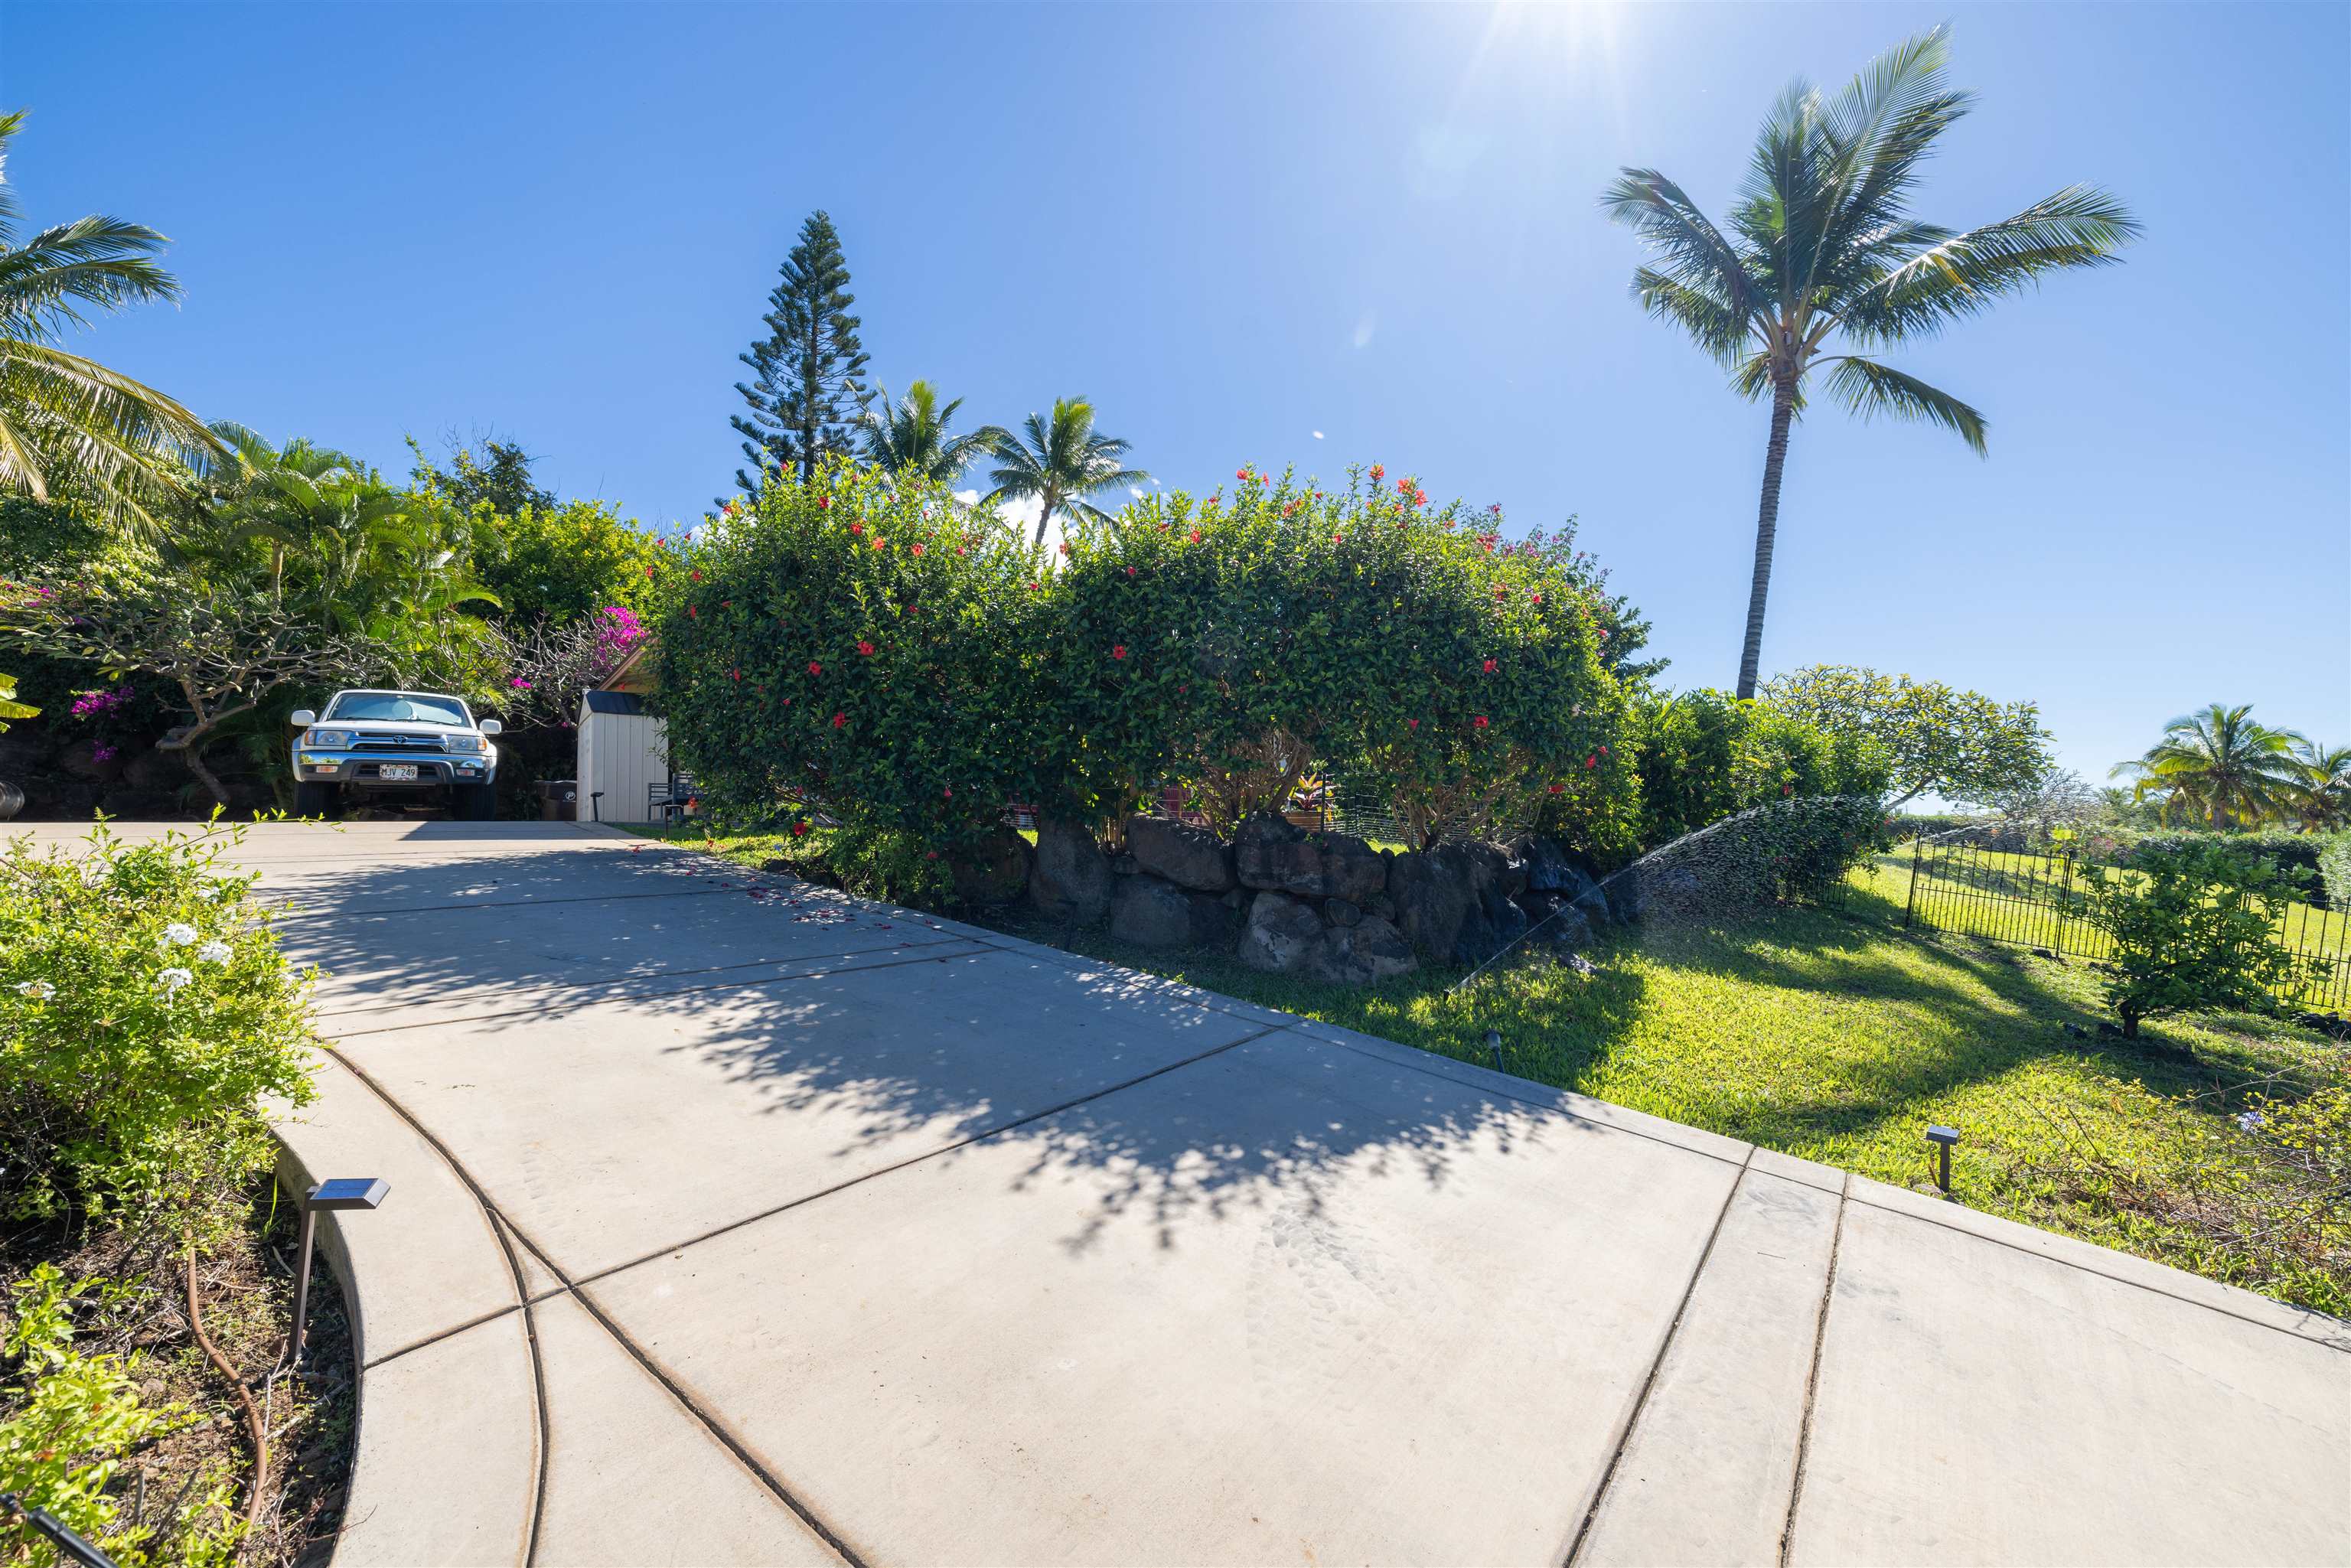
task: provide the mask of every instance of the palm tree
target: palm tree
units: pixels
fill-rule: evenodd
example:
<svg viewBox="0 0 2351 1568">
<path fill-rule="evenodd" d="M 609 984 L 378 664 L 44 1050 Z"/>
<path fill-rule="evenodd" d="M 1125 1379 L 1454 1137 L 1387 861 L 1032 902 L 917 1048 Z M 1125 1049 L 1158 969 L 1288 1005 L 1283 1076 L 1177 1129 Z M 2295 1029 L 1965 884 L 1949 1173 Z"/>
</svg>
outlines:
<svg viewBox="0 0 2351 1568">
<path fill-rule="evenodd" d="M 202 468 L 222 454 L 198 419 L 169 397 L 127 376 L 56 346 L 65 329 L 88 325 L 84 307 L 110 312 L 134 304 L 180 298 L 180 284 L 153 259 L 166 241 L 150 228 L 93 214 L 17 239 L 20 209 L 5 180 L 5 149 L 26 118 L 20 110 L 0 114 L 0 490 L 45 499 L 59 489 L 80 490 L 109 517 L 153 532 L 187 499 L 181 471 Z"/>
<path fill-rule="evenodd" d="M 2292 807 L 2303 828 L 2312 831 L 2325 831 L 2351 820 L 2351 746 L 2326 747 L 2313 740 L 2302 739 L 2294 745 L 2294 760 L 2302 779 Z"/>
<path fill-rule="evenodd" d="M 264 538 L 270 544 L 272 599 L 281 596 L 287 549 L 301 548 L 352 505 L 350 482 L 365 478 L 366 465 L 346 454 L 296 437 L 278 449 L 253 430 L 234 422 L 220 421 L 207 427 L 226 452 L 226 459 L 214 469 L 213 515 L 233 538 Z"/>
<path fill-rule="evenodd" d="M 2201 816 L 2210 829 L 2253 825 L 2282 811 L 2294 800 L 2304 776 L 2295 750 L 2304 740 L 2294 732 L 2272 729 L 2251 718 L 2251 705 L 2229 706 L 2215 702 L 2203 710 L 2169 721 L 2161 739 L 2137 759 L 2116 765 L 2109 776 L 2133 779 L 2135 800 L 2155 792 L 2162 797 L 2166 820 L 2177 810 Z"/>
<path fill-rule="evenodd" d="M 912 382 L 904 399 L 893 403 L 885 387 L 881 389 L 880 410 L 864 412 L 859 421 L 865 427 L 864 457 L 893 473 L 911 474 L 930 481 L 951 482 L 980 455 L 993 451 L 1007 434 L 993 426 L 951 437 L 946 433 L 963 400 L 952 400 L 940 408 L 935 389 L 925 380 Z"/>
<path fill-rule="evenodd" d="M 1635 273 L 1633 289 L 1648 314 L 1678 326 L 1732 374 L 1732 387 L 1751 400 L 1770 399 L 1771 411 L 1738 696 L 1754 695 L 1787 442 L 1812 370 L 1827 370 L 1825 392 L 1865 418 L 1883 413 L 1941 423 L 1982 455 L 1985 418 L 1963 401 L 1862 352 L 1824 352 L 1841 331 L 1840 348 L 1875 349 L 1928 337 L 2060 269 L 2106 266 L 2140 228 L 2118 201 L 2092 186 L 2072 185 L 2010 218 L 1959 234 L 1910 218 L 1907 203 L 1937 139 L 1971 108 L 1971 95 L 1945 85 L 1949 29 L 1938 26 L 1879 57 L 1831 100 L 1799 80 L 1786 89 L 1762 125 L 1727 235 L 1701 213 L 1681 188 L 1655 169 L 1625 168 L 1602 198 L 1604 212 L 1641 236 L 1654 259 Z"/>
<path fill-rule="evenodd" d="M 1081 398 L 1056 400 L 1050 421 L 1032 412 L 1023 423 L 1026 441 L 1007 432 L 992 431 L 991 449 L 1002 464 L 990 474 L 994 486 L 985 502 L 1035 497 L 1040 504 L 1036 539 L 1041 545 L 1048 523 L 1058 508 L 1103 521 L 1109 516 L 1085 498 L 1108 489 L 1139 484 L 1148 473 L 1118 466 L 1132 444 L 1093 433 L 1094 412 L 1089 402 Z"/>
</svg>

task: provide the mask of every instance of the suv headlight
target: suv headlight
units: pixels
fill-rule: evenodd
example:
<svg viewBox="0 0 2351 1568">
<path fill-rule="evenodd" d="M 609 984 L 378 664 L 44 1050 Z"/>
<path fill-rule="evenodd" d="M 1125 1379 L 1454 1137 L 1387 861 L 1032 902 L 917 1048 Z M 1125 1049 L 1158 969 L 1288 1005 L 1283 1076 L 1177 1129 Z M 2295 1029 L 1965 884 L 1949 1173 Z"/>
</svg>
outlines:
<svg viewBox="0 0 2351 1568">
<path fill-rule="evenodd" d="M 327 748 L 346 748 L 350 745 L 351 735 L 348 730 L 314 728 L 307 732 L 303 742 L 307 746 Z"/>
<path fill-rule="evenodd" d="M 474 735 L 452 735 L 443 736 L 443 747 L 446 751 L 480 753 L 486 749 L 486 743 L 483 737 Z"/>
</svg>

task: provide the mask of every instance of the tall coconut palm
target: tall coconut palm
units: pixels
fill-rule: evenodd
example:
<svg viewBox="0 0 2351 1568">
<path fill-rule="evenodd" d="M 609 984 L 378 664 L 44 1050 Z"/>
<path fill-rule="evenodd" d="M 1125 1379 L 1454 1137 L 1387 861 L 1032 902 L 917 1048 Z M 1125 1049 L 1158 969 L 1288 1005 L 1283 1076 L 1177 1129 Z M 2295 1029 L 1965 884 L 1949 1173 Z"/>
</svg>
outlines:
<svg viewBox="0 0 2351 1568">
<path fill-rule="evenodd" d="M 2301 780 L 2292 808 L 2302 827 L 2312 831 L 2326 831 L 2351 821 L 2351 746 L 2327 747 L 2306 738 L 2294 745 L 2294 758 Z"/>
<path fill-rule="evenodd" d="M 885 388 L 881 389 L 880 410 L 869 410 L 859 416 L 865 432 L 862 453 L 868 461 L 893 472 L 941 482 L 952 482 L 975 459 L 993 450 L 1008 434 L 992 425 L 953 437 L 946 431 L 963 400 L 956 399 L 940 407 L 935 389 L 925 380 L 911 382 L 904 398 L 893 402 Z"/>
<path fill-rule="evenodd" d="M 2201 819 L 2211 829 L 2252 825 L 2280 813 L 2294 802 L 2304 776 L 2295 753 L 2304 739 L 2294 732 L 2272 729 L 2251 718 L 2251 705 L 2230 706 L 2215 702 L 2205 709 L 2169 721 L 2160 740 L 2137 759 L 2117 765 L 2109 776 L 2133 779 L 2135 798 L 2160 795 L 2167 821 L 2177 812 Z"/>
<path fill-rule="evenodd" d="M 1633 290 L 1649 314 L 1677 326 L 1731 373 L 1733 388 L 1752 401 L 1770 400 L 1771 413 L 1738 696 L 1754 695 L 1788 436 L 1813 371 L 1823 371 L 1825 393 L 1865 417 L 1885 414 L 1942 424 L 1980 455 L 1985 451 L 1985 416 L 1960 399 L 1862 352 L 1931 336 L 2058 270 L 2107 265 L 2140 228 L 2117 200 L 2094 187 L 2074 184 L 2004 220 L 1959 234 L 1910 217 L 1907 204 L 1937 139 L 1971 108 L 1971 95 L 1947 86 L 1948 28 L 1937 27 L 1881 56 L 1831 99 L 1799 80 L 1786 89 L 1763 123 L 1726 234 L 1676 183 L 1654 169 L 1626 167 L 1601 199 L 1605 214 L 1637 233 L 1653 256 L 1634 276 Z"/>
<path fill-rule="evenodd" d="M 992 449 L 1000 464 L 990 475 L 994 488 L 985 500 L 1036 498 L 1040 504 L 1036 538 L 1040 545 L 1056 509 L 1103 520 L 1109 516 L 1086 498 L 1115 487 L 1137 485 L 1149 476 L 1144 471 L 1122 467 L 1119 463 L 1132 447 L 1129 442 L 1094 433 L 1094 412 L 1089 401 L 1080 398 L 1056 400 L 1050 420 L 1032 412 L 1022 423 L 1025 439 L 995 430 Z"/>
<path fill-rule="evenodd" d="M 21 212 L 4 173 L 7 147 L 26 118 L 20 110 L 0 114 L 0 490 L 44 499 L 59 491 L 79 492 L 110 517 L 158 534 L 188 498 L 182 475 L 220 456 L 219 447 L 199 421 L 172 399 L 127 376 L 57 346 L 66 329 L 89 325 L 85 310 L 115 311 L 135 304 L 179 299 L 181 286 L 154 259 L 165 237 L 143 226 L 94 214 L 18 238 Z"/>
</svg>

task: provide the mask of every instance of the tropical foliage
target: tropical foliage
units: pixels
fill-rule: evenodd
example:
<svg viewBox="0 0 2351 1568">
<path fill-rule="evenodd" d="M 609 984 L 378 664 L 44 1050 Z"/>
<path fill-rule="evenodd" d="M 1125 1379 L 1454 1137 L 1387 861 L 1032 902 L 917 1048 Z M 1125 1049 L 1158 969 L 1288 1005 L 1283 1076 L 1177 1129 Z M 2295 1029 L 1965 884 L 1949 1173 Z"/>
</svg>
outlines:
<svg viewBox="0 0 2351 1568">
<path fill-rule="evenodd" d="M 1906 675 L 1886 675 L 1864 667 L 1814 665 L 1776 677 L 1764 688 L 1763 696 L 1773 707 L 1826 733 L 1869 741 L 1884 752 L 1894 809 L 1929 790 L 1954 800 L 1982 801 L 2037 785 L 2050 768 L 2049 735 L 2041 727 L 2037 705 L 2026 700 L 2004 704 L 1980 694 Z"/>
<path fill-rule="evenodd" d="M 1098 523 L 1110 517 L 1089 498 L 1113 489 L 1137 486 L 1149 477 L 1144 471 L 1122 466 L 1131 444 L 1096 432 L 1092 405 L 1083 398 L 1057 400 L 1049 417 L 1032 413 L 1022 422 L 1020 434 L 1001 434 L 990 445 L 998 465 L 989 476 L 993 488 L 984 499 L 991 505 L 1009 500 L 1033 501 L 1040 506 L 1035 539 L 1040 545 L 1057 511 Z"/>
<path fill-rule="evenodd" d="M 20 208 L 4 172 L 8 147 L 26 121 L 24 110 L 0 113 L 0 493 L 83 497 L 109 518 L 162 533 L 186 502 L 185 476 L 219 455 L 216 444 L 195 416 L 163 393 L 59 345 L 66 330 L 89 325 L 89 314 L 180 298 L 180 284 L 155 261 L 165 237 L 144 226 L 97 214 L 22 235 Z"/>
<path fill-rule="evenodd" d="M 909 384 L 904 399 L 893 402 L 883 388 L 879 411 L 868 410 L 862 420 L 866 432 L 863 452 L 865 461 L 888 471 L 919 480 L 952 482 L 977 458 L 994 451 L 1008 434 L 990 425 L 958 435 L 950 435 L 947 431 L 963 402 L 959 398 L 940 405 L 935 389 L 926 381 L 917 380 Z"/>
<path fill-rule="evenodd" d="M 1634 274 L 1633 290 L 1649 314 L 1678 328 L 1729 373 L 1734 390 L 1771 408 L 1738 695 L 1755 695 L 1784 460 L 1792 424 L 1815 389 L 1863 416 L 1923 420 L 1950 430 L 1980 455 L 1985 449 L 1986 418 L 1960 398 L 1883 361 L 1875 351 L 1930 337 L 2057 272 L 2109 265 L 2139 227 L 2121 204 L 2094 186 L 2071 185 L 2005 219 L 1959 233 L 1914 218 L 1909 207 L 1925 163 L 1944 134 L 1972 109 L 1972 96 L 1948 84 L 1949 29 L 1938 26 L 1881 56 L 1832 98 L 1798 80 L 1784 90 L 1760 130 L 1738 202 L 1722 226 L 1708 219 L 1676 183 L 1654 168 L 1626 168 L 1601 199 L 1605 213 L 1637 234 L 1653 258 Z"/>
<path fill-rule="evenodd" d="M 2116 765 L 2111 776 L 2130 780 L 2135 800 L 2157 799 L 2164 819 L 2214 828 L 2246 827 L 2303 816 L 2325 820 L 2342 810 L 2346 794 L 2341 753 L 2323 751 L 2293 732 L 2269 728 L 2252 717 L 2251 705 L 2213 704 L 2168 723 L 2161 738 L 2139 758 Z"/>
<path fill-rule="evenodd" d="M 2105 963 L 2104 989 L 2126 1037 L 2136 1037 L 2144 1019 L 2166 1013 L 2204 1009 L 2271 1010 L 2274 993 L 2288 987 L 2305 962 L 2282 942 L 2271 906 L 2294 898 L 2296 887 L 2272 862 L 2228 845 L 2201 841 L 2169 848 L 2147 844 L 2094 868 L 2079 893 L 2068 894 L 2072 914 L 2107 936 L 2114 946 Z"/>
</svg>

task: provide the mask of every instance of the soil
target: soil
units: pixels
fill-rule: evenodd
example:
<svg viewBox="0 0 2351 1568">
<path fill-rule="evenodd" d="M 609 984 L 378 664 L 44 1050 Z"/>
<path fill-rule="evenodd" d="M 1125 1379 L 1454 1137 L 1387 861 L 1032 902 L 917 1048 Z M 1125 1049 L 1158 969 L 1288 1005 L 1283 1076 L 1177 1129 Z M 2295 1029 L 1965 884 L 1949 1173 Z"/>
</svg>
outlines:
<svg viewBox="0 0 2351 1568">
<path fill-rule="evenodd" d="M 293 1202 L 266 1180 L 258 1185 L 242 1227 L 195 1268 L 198 1308 L 205 1334 L 237 1372 L 266 1426 L 268 1457 L 256 1526 L 235 1559 L 249 1568 L 324 1568 L 340 1528 L 356 1423 L 356 1391 L 344 1301 L 323 1253 L 314 1258 L 304 1368 L 292 1374 L 280 1366 L 290 1332 L 298 1212 Z M 196 1423 L 137 1452 L 112 1490 L 122 1502 L 121 1523 L 170 1519 L 188 1499 L 229 1478 L 234 1518 L 243 1517 L 255 1468 L 247 1418 L 229 1380 L 213 1364 L 189 1330 L 184 1258 L 140 1256 L 120 1233 L 108 1232 L 60 1249 L 58 1226 L 13 1235 L 0 1252 L 0 1287 L 46 1260 L 71 1278 L 136 1279 L 134 1291 L 85 1322 L 77 1348 L 127 1355 L 144 1405 L 182 1403 L 200 1417 Z M 148 1551 L 168 1561 L 164 1542 L 149 1542 Z"/>
</svg>

